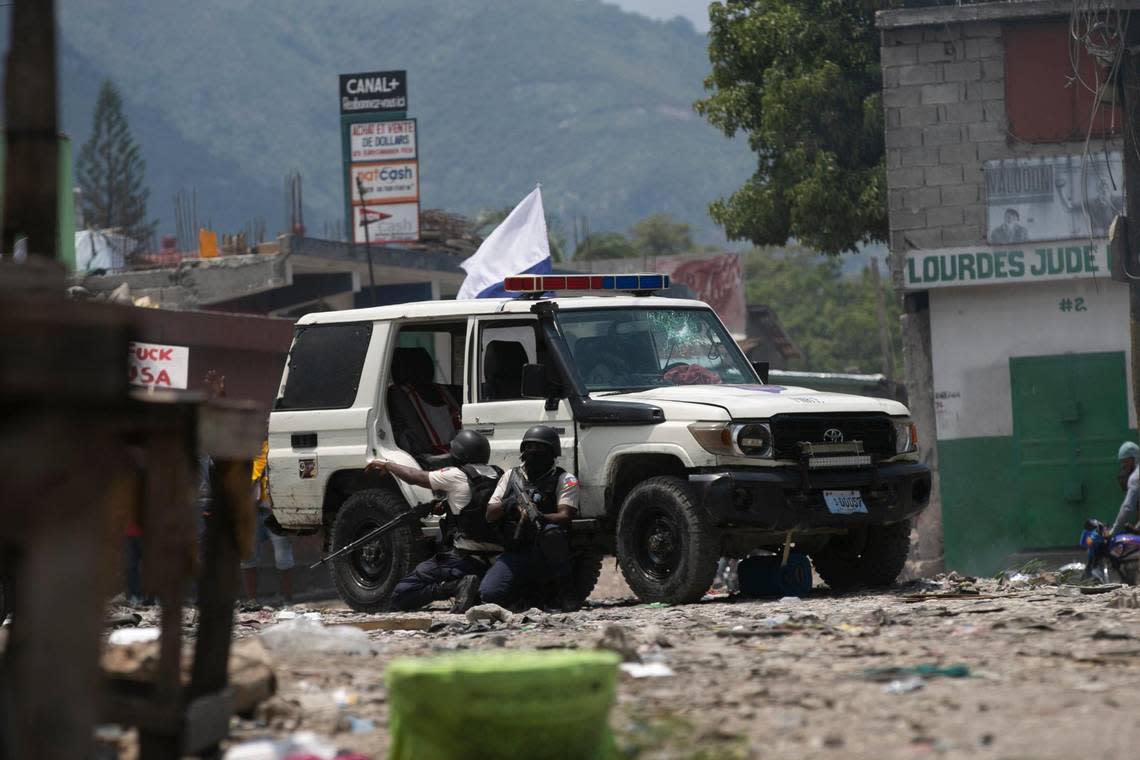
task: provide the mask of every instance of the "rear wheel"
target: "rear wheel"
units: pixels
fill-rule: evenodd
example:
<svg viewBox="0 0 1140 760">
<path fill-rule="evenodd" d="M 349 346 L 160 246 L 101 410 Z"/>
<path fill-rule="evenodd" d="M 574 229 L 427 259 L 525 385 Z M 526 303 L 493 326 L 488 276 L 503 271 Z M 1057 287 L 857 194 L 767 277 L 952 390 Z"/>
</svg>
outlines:
<svg viewBox="0 0 1140 760">
<path fill-rule="evenodd" d="M 905 565 L 910 546 L 910 521 L 904 521 L 887 525 L 868 526 L 831 539 L 820 549 L 810 554 L 817 573 L 831 589 L 841 591 L 864 586 L 881 587 L 893 584 Z"/>
<path fill-rule="evenodd" d="M 331 572 L 338 594 L 354 611 L 371 612 L 387 609 L 392 591 L 397 583 L 413 569 L 416 557 L 417 531 L 411 526 L 402 524 L 381 537 L 354 550 L 333 561 Z M 385 490 L 367 490 L 358 492 L 349 497 L 338 512 L 334 523 L 332 547 L 334 551 L 358 539 L 409 509 L 398 494 Z"/>
<path fill-rule="evenodd" d="M 617 557 L 623 574 L 630 587 L 642 601 L 652 602 L 685 603 L 698 600 L 707 592 L 714 578 L 719 557 L 719 537 L 707 513 L 694 502 L 687 483 L 675 476 L 657 476 L 644 481 L 632 489 L 621 508 L 617 525 Z"/>
</svg>

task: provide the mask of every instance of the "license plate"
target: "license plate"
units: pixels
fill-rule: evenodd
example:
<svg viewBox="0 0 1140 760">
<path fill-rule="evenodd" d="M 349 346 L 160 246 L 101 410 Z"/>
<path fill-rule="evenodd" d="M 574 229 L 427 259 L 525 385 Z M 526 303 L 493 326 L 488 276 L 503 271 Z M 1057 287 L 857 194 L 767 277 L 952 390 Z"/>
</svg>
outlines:
<svg viewBox="0 0 1140 760">
<path fill-rule="evenodd" d="M 823 497 L 829 511 L 833 514 L 843 514 L 868 513 L 867 508 L 858 490 L 847 490 L 845 491 L 823 491 Z"/>
</svg>

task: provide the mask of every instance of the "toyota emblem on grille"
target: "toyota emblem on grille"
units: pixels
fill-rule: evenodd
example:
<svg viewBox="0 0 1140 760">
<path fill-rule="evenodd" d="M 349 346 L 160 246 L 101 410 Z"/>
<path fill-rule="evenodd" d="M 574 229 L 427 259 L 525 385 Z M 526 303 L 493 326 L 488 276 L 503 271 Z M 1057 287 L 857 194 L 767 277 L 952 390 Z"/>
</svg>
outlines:
<svg viewBox="0 0 1140 760">
<path fill-rule="evenodd" d="M 836 428 L 830 428 L 825 430 L 822 437 L 825 442 L 830 443 L 839 443 L 844 441 L 844 435 L 842 431 Z"/>
</svg>

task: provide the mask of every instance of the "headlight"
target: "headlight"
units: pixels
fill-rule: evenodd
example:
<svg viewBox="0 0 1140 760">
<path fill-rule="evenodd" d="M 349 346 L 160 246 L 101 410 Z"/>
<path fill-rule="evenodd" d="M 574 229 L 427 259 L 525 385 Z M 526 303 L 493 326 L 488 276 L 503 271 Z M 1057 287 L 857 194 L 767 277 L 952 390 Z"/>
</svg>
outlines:
<svg viewBox="0 0 1140 760">
<path fill-rule="evenodd" d="M 917 451 L 918 447 L 918 437 L 916 425 L 910 420 L 894 421 L 895 442 L 896 454 L 903 454 Z"/>
<path fill-rule="evenodd" d="M 687 427 L 702 448 L 714 454 L 724 456 L 749 457 L 771 457 L 773 449 L 770 426 L 765 423 L 744 423 L 694 422 Z"/>
<path fill-rule="evenodd" d="M 761 423 L 749 423 L 735 427 L 736 431 L 735 440 L 737 447 L 745 456 L 754 457 L 769 457 L 772 452 L 772 435 L 769 425 Z"/>
</svg>

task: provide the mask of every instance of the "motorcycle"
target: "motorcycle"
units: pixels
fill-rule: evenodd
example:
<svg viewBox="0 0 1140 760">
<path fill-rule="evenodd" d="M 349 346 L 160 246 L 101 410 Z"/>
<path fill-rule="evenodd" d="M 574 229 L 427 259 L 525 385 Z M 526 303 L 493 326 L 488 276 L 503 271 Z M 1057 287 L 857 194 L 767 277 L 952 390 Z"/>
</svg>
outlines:
<svg viewBox="0 0 1140 760">
<path fill-rule="evenodd" d="M 1085 521 L 1079 544 L 1087 548 L 1087 559 L 1084 573 L 1085 577 L 1092 577 L 1103 583 L 1109 583 L 1109 569 L 1113 571 L 1127 584 L 1136 586 L 1140 559 L 1140 534 L 1133 527 L 1111 535 L 1110 529 L 1098 520 L 1091 518 Z"/>
</svg>

